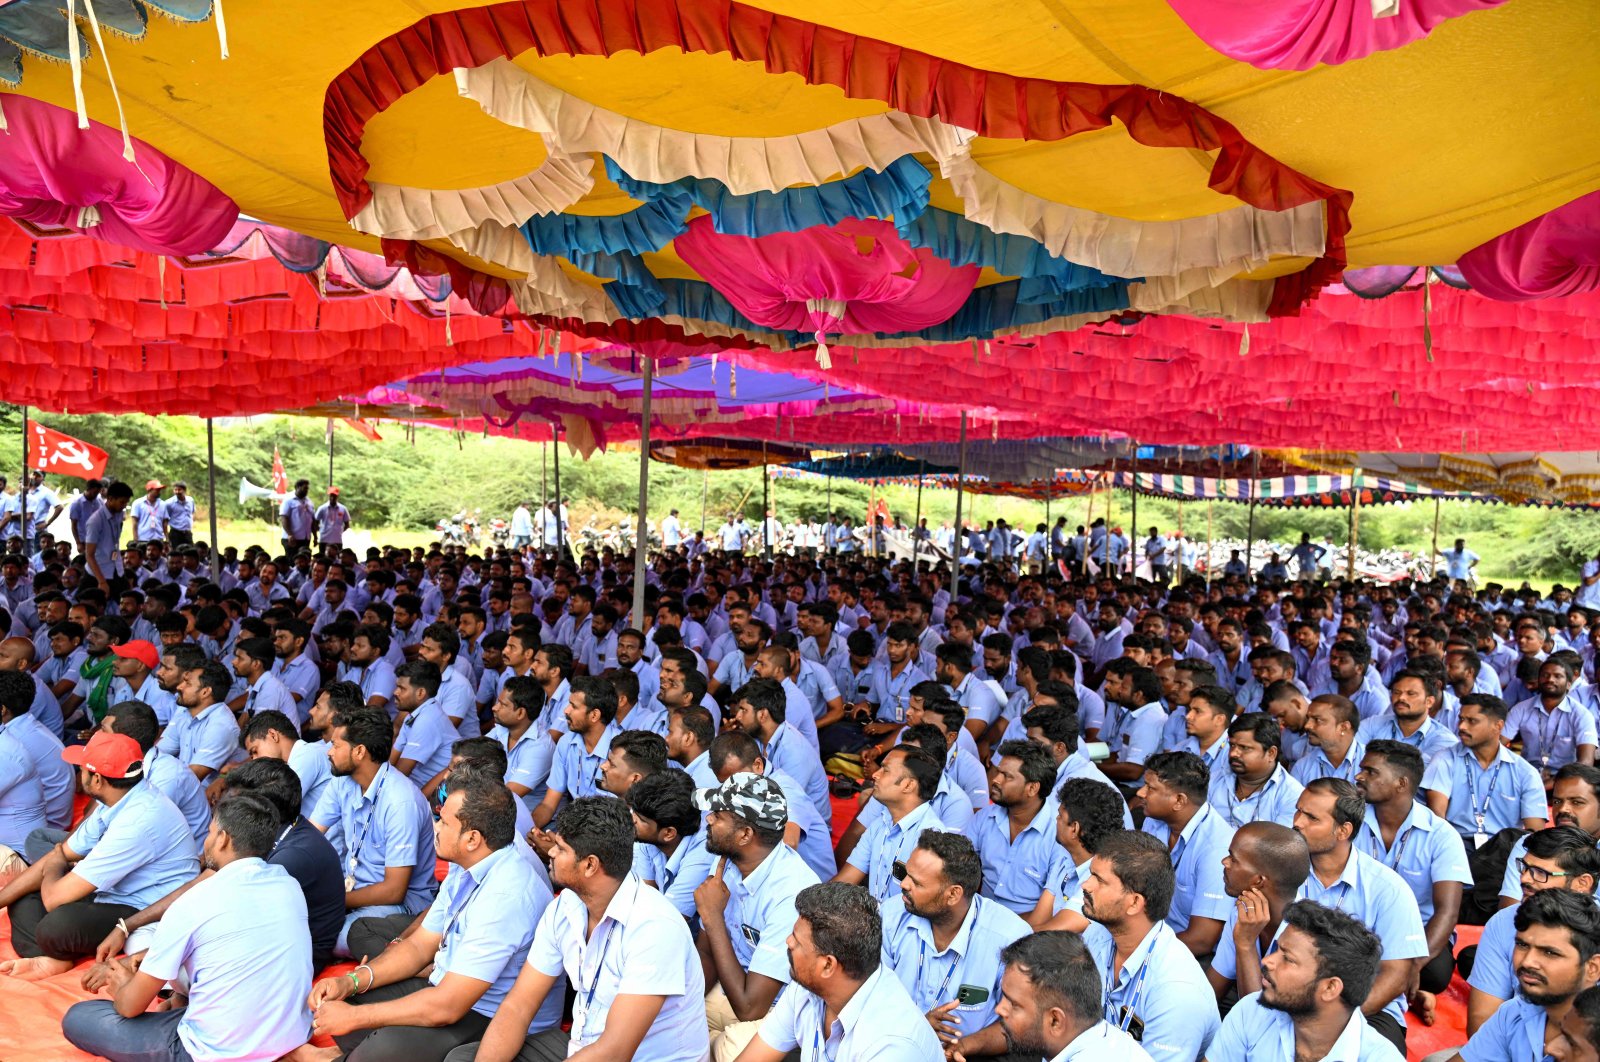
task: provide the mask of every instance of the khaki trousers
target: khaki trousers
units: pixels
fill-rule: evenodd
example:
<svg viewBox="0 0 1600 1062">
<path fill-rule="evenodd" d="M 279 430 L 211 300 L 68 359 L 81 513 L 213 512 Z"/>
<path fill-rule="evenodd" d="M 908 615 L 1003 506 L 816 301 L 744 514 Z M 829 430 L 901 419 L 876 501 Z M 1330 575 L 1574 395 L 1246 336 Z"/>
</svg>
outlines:
<svg viewBox="0 0 1600 1062">
<path fill-rule="evenodd" d="M 757 1034 L 762 1021 L 739 1021 L 722 987 L 718 984 L 705 998 L 709 1032 L 711 1036 L 710 1050 L 712 1062 L 733 1062 Z"/>
</svg>

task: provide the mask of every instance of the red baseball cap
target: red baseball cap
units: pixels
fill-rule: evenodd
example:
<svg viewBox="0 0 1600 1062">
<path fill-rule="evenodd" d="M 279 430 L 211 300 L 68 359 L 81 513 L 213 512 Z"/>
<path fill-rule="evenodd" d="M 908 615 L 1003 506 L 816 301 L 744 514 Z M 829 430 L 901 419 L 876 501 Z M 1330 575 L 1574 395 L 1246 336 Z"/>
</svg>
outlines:
<svg viewBox="0 0 1600 1062">
<path fill-rule="evenodd" d="M 143 752 L 138 743 L 130 736 L 98 730 L 86 745 L 64 747 L 62 754 L 64 761 L 75 766 L 83 767 L 103 777 L 117 779 L 137 779 L 143 776 Z"/>
<path fill-rule="evenodd" d="M 332 496 L 340 496 L 340 487 L 334 486 L 329 488 L 327 493 Z"/>
<path fill-rule="evenodd" d="M 147 481 L 145 488 L 147 490 L 156 490 L 163 489 L 163 485 L 157 480 L 151 479 L 153 480 Z"/>
<path fill-rule="evenodd" d="M 132 640 L 122 645 L 113 645 L 112 652 L 118 657 L 135 659 L 145 665 L 148 669 L 153 671 L 159 666 L 160 655 L 156 647 L 147 640 Z"/>
</svg>

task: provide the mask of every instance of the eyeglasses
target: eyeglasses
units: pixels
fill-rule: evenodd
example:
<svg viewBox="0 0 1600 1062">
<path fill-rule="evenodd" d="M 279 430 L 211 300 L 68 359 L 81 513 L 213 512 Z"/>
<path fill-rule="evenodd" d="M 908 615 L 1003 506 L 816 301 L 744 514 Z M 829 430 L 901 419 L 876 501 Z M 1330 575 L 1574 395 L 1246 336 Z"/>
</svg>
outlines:
<svg viewBox="0 0 1600 1062">
<path fill-rule="evenodd" d="M 1556 878 L 1572 876 L 1569 872 L 1559 871 L 1553 871 L 1529 864 L 1525 858 L 1517 858 L 1516 863 L 1519 874 L 1527 874 L 1533 882 L 1542 884 L 1547 882 L 1552 878 Z"/>
</svg>

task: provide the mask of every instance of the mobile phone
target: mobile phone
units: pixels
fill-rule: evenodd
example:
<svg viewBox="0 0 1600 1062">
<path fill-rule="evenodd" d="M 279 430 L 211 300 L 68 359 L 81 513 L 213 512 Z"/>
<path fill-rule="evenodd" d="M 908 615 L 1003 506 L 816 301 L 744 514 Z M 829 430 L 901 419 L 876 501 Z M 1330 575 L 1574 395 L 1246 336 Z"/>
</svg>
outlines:
<svg viewBox="0 0 1600 1062">
<path fill-rule="evenodd" d="M 990 994 L 988 989 L 979 986 L 964 984 L 959 987 L 956 999 L 957 1004 L 963 1006 L 977 1005 L 987 1001 Z"/>
<path fill-rule="evenodd" d="M 1131 1012 L 1130 1008 L 1125 1006 L 1120 1009 L 1119 1016 L 1126 1032 L 1137 1042 L 1141 1042 L 1145 1029 L 1145 1024 L 1143 1020 Z"/>
</svg>

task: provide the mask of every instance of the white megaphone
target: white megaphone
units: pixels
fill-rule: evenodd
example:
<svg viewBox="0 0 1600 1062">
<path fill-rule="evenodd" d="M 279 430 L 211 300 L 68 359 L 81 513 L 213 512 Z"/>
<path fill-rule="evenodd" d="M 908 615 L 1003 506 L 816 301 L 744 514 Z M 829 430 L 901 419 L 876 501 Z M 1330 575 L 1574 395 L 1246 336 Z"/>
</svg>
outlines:
<svg viewBox="0 0 1600 1062">
<path fill-rule="evenodd" d="M 251 500 L 269 499 L 281 501 L 284 496 L 269 488 L 255 485 L 246 478 L 241 477 L 239 493 L 239 501 L 241 505 Z"/>
</svg>

